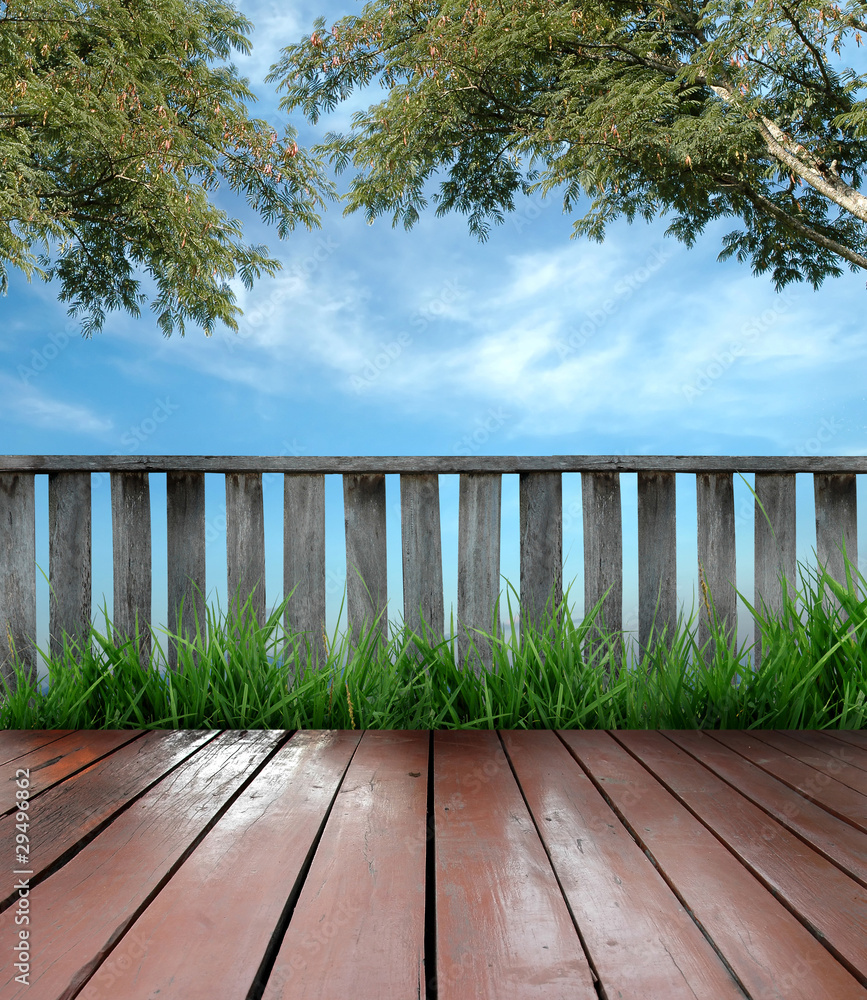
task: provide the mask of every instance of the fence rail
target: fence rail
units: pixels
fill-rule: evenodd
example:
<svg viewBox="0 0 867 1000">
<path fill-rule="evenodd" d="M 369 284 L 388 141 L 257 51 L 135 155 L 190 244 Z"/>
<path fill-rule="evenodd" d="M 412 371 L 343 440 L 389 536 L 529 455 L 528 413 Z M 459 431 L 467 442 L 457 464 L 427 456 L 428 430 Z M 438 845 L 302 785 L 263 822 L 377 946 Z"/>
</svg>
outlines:
<svg viewBox="0 0 867 1000">
<path fill-rule="evenodd" d="M 192 606 L 204 618 L 205 568 L 205 472 L 225 475 L 228 592 L 253 593 L 258 620 L 265 619 L 265 558 L 262 473 L 284 473 L 284 594 L 296 589 L 286 608 L 285 629 L 309 634 L 312 656 L 323 658 L 326 596 L 324 475 L 342 474 L 347 562 L 347 615 L 352 634 L 380 615 L 384 634 L 387 602 L 385 474 L 400 473 L 404 621 L 418 631 L 420 614 L 434 633 L 443 634 L 444 619 L 438 475 L 459 473 L 458 604 L 458 655 L 462 663 L 470 648 L 464 629 L 492 632 L 499 588 L 501 476 L 519 474 L 521 622 L 540 616 L 552 594 L 562 600 L 562 472 L 581 473 L 584 544 L 585 615 L 611 587 L 601 607 L 607 629 L 621 630 L 623 569 L 620 473 L 638 472 L 639 645 L 646 649 L 666 626 L 670 635 L 676 625 L 676 473 L 696 474 L 699 566 L 721 620 L 736 630 L 734 473 L 754 473 L 757 502 L 755 525 L 755 607 L 781 610 L 780 574 L 795 583 L 795 474 L 814 474 L 817 559 L 833 578 L 846 583 L 842 549 L 857 566 L 856 473 L 867 473 L 867 457 L 573 456 L 415 457 L 0 456 L 0 621 L 34 676 L 36 668 L 35 475 L 48 474 L 49 520 L 50 644 L 53 653 L 62 649 L 62 635 L 84 636 L 91 621 L 91 473 L 110 473 L 114 579 L 114 625 L 119 636 L 132 636 L 137 615 L 144 657 L 150 649 L 151 579 L 150 472 L 167 474 L 168 629 L 178 632 L 178 608 L 184 599 L 183 631 L 192 631 Z M 706 612 L 699 615 L 699 645 L 710 635 Z M 0 667 L 12 685 L 11 659 L 4 646 Z M 481 660 L 491 663 L 491 649 L 480 643 Z M 169 648 L 170 664 L 176 667 L 176 650 Z"/>
</svg>

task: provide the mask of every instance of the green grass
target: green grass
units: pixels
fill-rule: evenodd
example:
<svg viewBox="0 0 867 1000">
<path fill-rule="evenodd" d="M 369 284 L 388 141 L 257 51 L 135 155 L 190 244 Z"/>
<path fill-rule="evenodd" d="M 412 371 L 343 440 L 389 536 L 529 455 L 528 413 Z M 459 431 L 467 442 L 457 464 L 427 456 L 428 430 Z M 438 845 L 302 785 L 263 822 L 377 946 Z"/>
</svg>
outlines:
<svg viewBox="0 0 867 1000">
<path fill-rule="evenodd" d="M 208 608 L 204 631 L 197 618 L 195 640 L 164 635 L 179 646 L 179 671 L 168 671 L 164 651 L 154 636 L 149 670 L 139 664 L 136 638 L 115 646 L 107 613 L 105 635 L 94 630 L 80 646 L 65 640 L 63 656 L 47 660 L 50 688 L 29 682 L 18 658 L 13 663 L 18 686 L 13 694 L 3 680 L 0 725 L 8 729 L 195 728 L 263 729 L 638 728 L 867 728 L 867 604 L 852 587 L 851 566 L 847 559 L 847 589 L 817 573 L 814 587 L 790 594 L 784 584 L 784 610 L 780 618 L 760 617 L 765 653 L 760 671 L 752 670 L 746 649 L 722 634 L 714 614 L 708 649 L 698 650 L 692 616 L 684 626 L 682 615 L 670 644 L 665 635 L 641 661 L 628 649 L 615 656 L 617 636 L 598 626 L 602 641 L 591 655 L 585 642 L 600 612 L 601 602 L 577 625 L 572 621 L 566 592 L 555 620 L 548 612 L 540 628 L 526 627 L 522 642 L 513 623 L 509 636 L 483 636 L 493 647 L 493 670 L 459 668 L 453 639 L 433 643 L 399 626 L 388 643 L 367 632 L 351 650 L 347 637 L 330 642 L 328 661 L 322 668 L 305 670 L 308 646 L 303 635 L 286 636 L 281 629 L 284 601 L 259 628 L 250 603 L 233 605 L 225 616 Z M 825 586 L 836 596 L 844 613 L 824 606 Z M 713 653 L 710 667 L 703 666 L 703 655 Z"/>
</svg>

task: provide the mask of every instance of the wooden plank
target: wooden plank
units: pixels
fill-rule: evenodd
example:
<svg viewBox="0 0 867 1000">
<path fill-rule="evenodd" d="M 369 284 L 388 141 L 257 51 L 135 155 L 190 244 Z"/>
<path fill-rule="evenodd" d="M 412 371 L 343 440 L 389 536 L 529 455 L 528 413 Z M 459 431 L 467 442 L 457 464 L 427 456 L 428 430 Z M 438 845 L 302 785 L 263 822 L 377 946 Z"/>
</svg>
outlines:
<svg viewBox="0 0 867 1000">
<path fill-rule="evenodd" d="M 738 792 L 669 741 L 659 732 L 622 730 L 615 737 L 695 814 L 701 816 L 702 822 L 773 894 L 789 908 L 859 981 L 867 983 L 867 898 L 861 886 Z M 792 794 L 792 799 L 797 805 L 798 797 Z"/>
<path fill-rule="evenodd" d="M 264 521 L 262 483 L 261 473 L 227 473 L 225 477 L 226 487 L 227 569 L 228 598 L 231 605 L 237 609 L 240 594 L 240 609 L 252 597 L 251 605 L 255 620 L 261 628 L 266 618 Z"/>
<path fill-rule="evenodd" d="M 207 640 L 207 622 L 205 604 L 206 582 L 206 537 L 204 472 L 168 472 L 167 477 L 167 557 L 168 579 L 168 630 L 176 635 L 182 635 L 191 642 L 195 639 L 197 617 L 201 636 Z M 170 669 L 178 670 L 178 643 L 168 642 L 168 661 Z"/>
<path fill-rule="evenodd" d="M 45 879 L 61 858 L 103 827 L 132 802 L 216 735 L 216 731 L 179 730 L 146 732 L 33 798 L 29 808 L 30 866 L 34 873 L 29 880 L 32 887 Z M 17 820 L 15 812 L 0 819 L 0 835 L 8 835 L 14 841 Z M 10 882 L 0 894 L 0 906 L 8 906 L 17 896 Z"/>
<path fill-rule="evenodd" d="M 362 633 L 370 633 L 373 640 L 387 641 L 388 630 L 387 613 L 386 493 L 384 475 L 363 475 L 347 474 L 343 476 L 347 579 L 347 615 L 350 648 L 356 648 Z"/>
<path fill-rule="evenodd" d="M 677 626 L 676 559 L 676 474 L 669 472 L 639 472 L 638 477 L 638 575 L 639 601 L 639 645 L 641 650 L 650 651 L 666 630 L 665 644 L 669 647 Z"/>
<path fill-rule="evenodd" d="M 462 1000 L 471 994 L 477 1000 L 596 1000 L 597 995 L 585 954 L 537 832 L 495 731 L 435 731 L 434 736 L 434 777 L 437 997 L 441 1000 Z"/>
<path fill-rule="evenodd" d="M 139 798 L 62 867 L 30 892 L 30 940 L 38 943 L 38 959 L 31 962 L 30 986 L 14 982 L 17 971 L 8 962 L 0 967 L 0 999 L 7 1000 L 34 996 L 57 998 L 75 996 L 145 906 L 154 898 L 161 884 L 232 799 L 243 789 L 286 737 L 282 731 L 222 733 Z M 9 956 L 19 931 L 14 922 L 15 906 L 0 914 L 0 952 Z M 116 948 L 112 954 L 116 964 L 122 955 Z M 249 888 L 249 876 L 244 872 L 245 883 Z"/>
<path fill-rule="evenodd" d="M 563 566 L 562 543 L 562 477 L 560 473 L 521 473 L 519 479 L 520 583 L 520 631 L 522 635 L 525 621 L 533 624 L 536 630 L 541 629 L 547 615 L 549 621 L 562 603 L 562 574 Z M 558 612 L 556 618 L 558 625 L 562 620 L 562 612 Z"/>
<path fill-rule="evenodd" d="M 232 804 L 154 899 L 79 995 L 78 1000 L 103 1000 L 109 995 L 131 1000 L 159 997 L 205 998 L 210 997 L 242 998 L 248 996 L 285 909 L 292 906 L 302 886 L 308 855 L 321 829 L 361 734 L 345 731 L 323 732 L 297 732 Z M 332 909 L 319 900 L 321 914 L 330 922 L 353 910 L 349 900 L 334 899 Z M 311 937 L 323 934 L 322 925 L 311 928 Z M 300 997 L 293 980 L 290 995 Z M 406 913 L 395 913 L 395 919 L 406 920 Z M 354 960 L 351 948 L 343 961 Z"/>
<path fill-rule="evenodd" d="M 33 474 L 25 473 L 16 474 L 2 473 L 0 477 L 0 674 L 13 692 L 17 687 L 9 639 L 14 643 L 18 659 L 31 685 L 37 681 L 35 559 L 35 487 Z"/>
<path fill-rule="evenodd" d="M 724 745 L 731 748 L 811 801 L 863 832 L 867 832 L 867 798 L 825 774 L 799 761 L 764 741 L 761 730 L 741 731 L 721 731 L 710 734 Z"/>
<path fill-rule="evenodd" d="M 36 749 L 58 741 L 74 730 L 0 730 L 0 764 L 6 764 L 18 759 Z"/>
<path fill-rule="evenodd" d="M 115 640 L 118 644 L 134 638 L 137 619 L 139 630 L 139 655 L 143 667 L 148 667 L 151 647 L 150 623 L 151 619 L 151 529 L 148 472 L 111 472 L 111 493 L 114 591 L 113 616 Z"/>
<path fill-rule="evenodd" d="M 493 667 L 493 644 L 486 636 L 500 637 L 501 633 L 500 618 L 503 609 L 499 608 L 500 592 L 501 475 L 466 473 L 460 476 L 459 485 L 458 596 L 457 654 L 459 667 L 466 665 L 480 676 L 483 665 L 489 672 Z"/>
<path fill-rule="evenodd" d="M 867 473 L 867 456 L 796 457 L 792 456 L 650 456 L 646 455 L 490 456 L 178 456 L 108 455 L 104 456 L 0 455 L 0 472 L 105 471 L 165 472 L 171 471 L 287 473 L 360 474 L 430 473 L 451 474 L 472 472 L 502 474 L 526 472 L 598 472 L 753 473 L 757 472 L 836 473 Z"/>
<path fill-rule="evenodd" d="M 92 559 L 91 548 L 91 473 L 50 473 L 48 479 L 49 521 L 49 578 L 51 587 L 49 629 L 51 657 L 60 657 L 63 652 L 63 633 L 79 644 L 85 640 L 90 630 L 92 597 L 91 584 Z"/>
<path fill-rule="evenodd" d="M 606 732 L 561 730 L 558 734 L 631 829 L 638 844 L 664 876 L 682 904 L 704 930 L 750 997 L 778 1000 L 866 1000 L 867 992 L 784 906 L 729 851 L 637 761 Z"/>
<path fill-rule="evenodd" d="M 75 731 L 59 740 L 33 750 L 24 757 L 0 766 L 0 815 L 15 810 L 17 806 L 16 789 L 16 771 L 23 767 L 29 769 L 29 791 L 31 800 L 66 778 L 121 746 L 135 739 L 141 730 L 105 730 L 101 731 Z"/>
<path fill-rule="evenodd" d="M 803 797 L 794 797 L 789 787 L 701 731 L 665 731 L 666 737 L 686 751 L 826 857 L 863 884 L 867 886 L 867 839 L 862 833 Z"/>
<path fill-rule="evenodd" d="M 326 617 L 325 514 L 324 476 L 320 474 L 285 474 L 284 479 L 284 597 L 291 594 L 284 616 L 284 628 L 287 633 L 304 633 L 309 646 L 309 663 L 315 668 L 324 666 L 327 656 L 325 639 Z"/>
<path fill-rule="evenodd" d="M 594 968 L 600 980 L 600 995 L 648 1000 L 742 1000 L 744 994 L 704 936 L 618 818 L 552 731 L 501 732 L 503 743 Z"/>
<path fill-rule="evenodd" d="M 796 567 L 796 482 L 794 473 L 755 473 L 756 498 L 754 534 L 755 550 L 755 584 L 754 607 L 766 618 L 781 619 L 783 598 L 780 576 L 785 577 L 790 600 L 797 588 Z M 756 670 L 761 666 L 763 651 L 759 629 L 755 632 L 757 644 L 754 651 Z"/>
<path fill-rule="evenodd" d="M 784 734 L 793 738 L 802 740 L 810 745 L 821 749 L 830 755 L 863 770 L 867 770 L 867 746 L 862 747 L 839 740 L 839 731 L 793 730 L 780 730 Z"/>
<path fill-rule="evenodd" d="M 589 615 L 593 608 L 606 592 L 611 588 L 602 605 L 600 614 L 596 620 L 609 633 L 622 633 L 622 524 L 619 473 L 581 473 L 584 550 L 585 616 Z M 587 643 L 587 657 L 597 655 L 603 645 L 599 630 L 593 629 Z M 616 676 L 619 672 L 622 656 L 622 639 L 619 635 L 612 647 Z M 609 661 L 604 668 L 607 676 L 611 673 Z"/>
<path fill-rule="evenodd" d="M 851 764 L 851 754 L 847 756 L 844 752 L 832 754 L 811 742 L 797 739 L 780 732 L 764 730 L 756 734 L 763 742 L 810 766 L 862 795 L 867 797 L 867 771 Z"/>
<path fill-rule="evenodd" d="M 867 730 L 823 730 L 829 735 L 838 740 L 863 749 L 867 749 Z"/>
<path fill-rule="evenodd" d="M 843 547 L 847 558 L 853 567 L 851 571 L 854 593 L 858 594 L 857 565 L 857 514 L 856 481 L 854 474 L 834 474 L 814 473 L 814 482 L 818 565 L 826 569 L 828 575 L 846 590 L 847 586 Z M 840 608 L 840 604 L 836 597 L 826 588 L 825 608 Z M 845 619 L 845 612 L 840 615 Z"/>
<path fill-rule="evenodd" d="M 711 637 L 711 621 L 708 610 L 714 609 L 718 620 L 728 637 L 729 645 L 737 636 L 736 562 L 733 485 L 732 474 L 699 473 L 696 477 L 699 574 L 710 594 L 705 605 L 704 587 L 700 595 L 699 640 L 700 649 Z M 705 664 L 710 665 L 715 657 L 715 647 L 710 643 L 705 651 Z"/>
<path fill-rule="evenodd" d="M 325 1000 L 350 996 L 357 1000 L 424 996 L 424 919 L 426 816 L 429 733 L 422 731 L 365 731 L 333 806 L 261 1000 Z"/>
<path fill-rule="evenodd" d="M 444 611 L 439 486 L 438 474 L 402 474 L 400 478 L 404 624 L 417 635 L 422 636 L 422 620 L 432 643 L 443 640 L 444 632 Z"/>
</svg>

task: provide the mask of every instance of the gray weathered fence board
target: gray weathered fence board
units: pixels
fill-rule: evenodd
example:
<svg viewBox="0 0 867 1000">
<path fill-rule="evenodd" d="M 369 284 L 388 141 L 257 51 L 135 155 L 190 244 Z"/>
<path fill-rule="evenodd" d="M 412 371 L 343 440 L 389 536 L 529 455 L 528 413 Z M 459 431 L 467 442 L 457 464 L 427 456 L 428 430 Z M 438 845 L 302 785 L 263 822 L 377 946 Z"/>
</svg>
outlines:
<svg viewBox="0 0 867 1000">
<path fill-rule="evenodd" d="M 479 655 L 470 662 L 470 668 L 480 675 L 482 662 L 490 670 L 493 665 L 493 648 L 491 642 L 473 630 L 479 630 L 487 635 L 499 635 L 500 593 L 501 477 L 498 473 L 465 473 L 460 476 L 459 488 L 458 591 L 457 652 L 459 667 L 466 663 L 472 641 Z M 464 629 L 471 630 L 469 637 Z"/>
<path fill-rule="evenodd" d="M 603 602 L 600 615 L 596 618 L 597 625 L 603 625 L 606 632 L 613 633 L 622 631 L 622 528 L 619 472 L 586 472 L 581 475 L 584 551 L 585 616 L 589 614 L 598 601 L 609 591 Z M 592 652 L 601 647 L 598 631 L 593 630 L 594 637 L 587 642 L 588 655 L 599 655 Z M 615 662 L 619 665 L 622 649 L 622 643 L 619 636 L 611 646 Z"/>
<path fill-rule="evenodd" d="M 384 475 L 349 474 L 343 475 L 347 565 L 347 606 L 348 630 L 351 634 L 350 644 L 355 646 L 361 630 L 371 631 L 378 617 L 377 631 L 383 640 L 387 640 L 386 492 Z"/>
<path fill-rule="evenodd" d="M 733 584 L 736 584 L 736 564 L 733 479 L 731 473 L 698 473 L 696 478 L 697 508 L 698 559 L 701 576 L 710 593 L 719 623 L 727 629 L 729 636 L 737 627 L 737 597 Z M 700 587 L 699 598 L 699 647 L 711 637 L 710 622 L 704 601 L 704 594 Z M 710 645 L 706 651 L 706 657 L 711 660 L 716 652 Z"/>
<path fill-rule="evenodd" d="M 52 594 L 50 598 L 49 629 L 51 656 L 62 655 L 64 631 L 72 640 L 80 642 L 86 638 L 90 628 L 92 599 L 91 584 L 92 561 L 91 540 L 91 473 L 50 473 L 48 479 L 49 523 L 49 577 Z"/>
<path fill-rule="evenodd" d="M 326 625 L 325 507 L 325 493 L 324 474 L 285 474 L 284 479 L 284 597 L 292 593 L 286 608 L 284 619 L 286 632 L 302 632 L 310 645 L 310 664 L 314 667 L 324 665 L 327 653 L 324 636 Z"/>
<path fill-rule="evenodd" d="M 642 650 L 651 650 L 666 629 L 666 643 L 669 647 L 677 624 L 676 563 L 676 485 L 675 472 L 639 472 L 638 477 L 638 579 L 639 601 L 639 644 Z"/>
<path fill-rule="evenodd" d="M 200 472 L 168 472 L 167 477 L 167 520 L 168 630 L 174 634 L 182 634 L 191 641 L 195 638 L 197 616 L 202 636 L 207 636 L 207 624 L 205 607 L 206 569 L 205 473 Z M 177 669 L 178 657 L 177 645 L 170 641 L 168 651 L 169 666 L 173 670 Z"/>
<path fill-rule="evenodd" d="M 555 473 L 521 473 L 519 480 L 520 580 L 520 622 L 522 633 L 525 620 L 534 622 L 538 627 L 542 624 L 546 610 L 550 616 L 562 602 L 562 570 L 563 566 L 562 545 L 562 474 Z M 555 604 L 551 606 L 552 594 Z"/>
<path fill-rule="evenodd" d="M 113 621 L 115 634 L 120 641 L 134 637 L 137 617 L 139 626 L 139 654 L 143 667 L 148 665 L 151 647 L 150 631 L 152 590 L 151 571 L 151 527 L 149 481 L 147 472 L 111 472 L 111 497 L 113 552 Z"/>
<path fill-rule="evenodd" d="M 407 627 L 422 636 L 421 618 L 426 623 L 428 634 L 442 639 L 444 632 L 444 612 L 439 487 L 438 474 L 402 474 L 400 478 L 401 504 L 401 519 L 404 619 Z"/>
<path fill-rule="evenodd" d="M 252 594 L 252 606 L 256 620 L 261 626 L 266 620 L 264 520 L 262 482 L 262 473 L 226 473 L 226 494 L 227 568 L 228 600 L 233 606 L 240 595 L 241 608 Z"/>
<path fill-rule="evenodd" d="M 13 672 L 9 636 L 13 640 L 19 660 L 24 667 L 29 680 L 34 684 L 37 676 L 37 656 L 34 641 L 36 633 L 35 542 L 35 477 L 31 474 L 0 474 L 0 630 L 0 666 L 3 676 L 13 691 L 17 685 Z"/>
<path fill-rule="evenodd" d="M 854 474 L 838 475 L 816 473 L 814 477 L 817 550 L 817 561 L 820 567 L 825 567 L 829 575 L 843 586 L 847 587 L 845 564 L 841 546 L 845 543 L 846 558 L 857 569 L 857 515 L 856 482 Z M 831 604 L 839 608 L 839 601 L 826 589 Z M 852 570 L 853 586 L 857 587 L 857 575 Z"/>
<path fill-rule="evenodd" d="M 757 498 L 755 509 L 755 587 L 754 608 L 763 615 L 762 603 L 766 606 L 768 613 L 776 618 L 782 610 L 783 595 L 780 577 L 784 576 L 789 587 L 789 596 L 793 593 L 792 587 L 797 585 L 796 574 L 796 494 L 794 473 L 757 473 L 755 477 L 755 491 Z M 757 642 L 754 651 L 756 669 L 760 666 L 762 655 L 759 630 L 755 636 Z"/>
<path fill-rule="evenodd" d="M 500 474 L 526 472 L 619 472 L 734 473 L 738 472 L 867 473 L 867 456 L 792 457 L 788 456 L 599 456 L 317 456 L 156 456 L 125 455 L 97 456 L 28 456 L 0 455 L 0 472 L 113 471 L 165 472 L 170 471 L 293 473 L 449 473 L 483 472 Z"/>
</svg>

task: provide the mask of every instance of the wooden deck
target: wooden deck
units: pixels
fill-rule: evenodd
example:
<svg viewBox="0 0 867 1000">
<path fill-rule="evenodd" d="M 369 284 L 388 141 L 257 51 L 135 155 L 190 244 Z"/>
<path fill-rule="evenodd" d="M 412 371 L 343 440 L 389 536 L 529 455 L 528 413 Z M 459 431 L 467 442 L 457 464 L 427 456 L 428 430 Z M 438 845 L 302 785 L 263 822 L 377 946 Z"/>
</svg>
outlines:
<svg viewBox="0 0 867 1000">
<path fill-rule="evenodd" d="M 867 1000 L 867 732 L 412 731 L 80 732 L 3 731 L 0 735 L 0 841 L 4 872 L 0 894 L 0 999 L 161 1000 L 486 1000 Z M 22 795 L 29 795 L 27 813 L 15 812 Z"/>
</svg>

